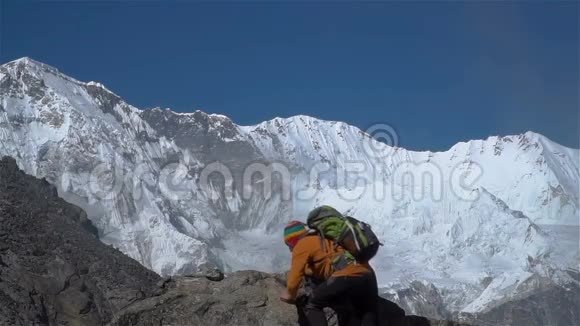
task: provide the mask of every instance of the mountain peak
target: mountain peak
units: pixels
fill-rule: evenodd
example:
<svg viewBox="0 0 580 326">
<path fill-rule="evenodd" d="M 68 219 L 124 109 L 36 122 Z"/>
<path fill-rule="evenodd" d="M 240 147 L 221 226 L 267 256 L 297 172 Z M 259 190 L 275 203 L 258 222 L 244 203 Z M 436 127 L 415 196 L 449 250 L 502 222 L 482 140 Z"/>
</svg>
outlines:
<svg viewBox="0 0 580 326">
<path fill-rule="evenodd" d="M 18 67 L 34 67 L 47 69 L 55 71 L 59 71 L 57 69 L 53 67 L 39 61 L 33 59 L 29 57 L 23 57 L 6 63 L 1 66 Z"/>
<path fill-rule="evenodd" d="M 33 76 L 37 79 L 44 79 L 44 74 L 50 74 L 56 76 L 60 78 L 74 83 L 81 84 L 81 82 L 61 72 L 56 68 L 41 62 L 33 59 L 29 57 L 22 57 L 22 58 L 11 61 L 4 64 L 0 65 L 0 69 L 5 71 L 14 76 L 18 76 L 18 73 L 23 73 L 28 74 Z"/>
<path fill-rule="evenodd" d="M 31 63 L 39 63 L 39 62 L 29 57 L 25 56 L 15 60 L 11 61 L 5 64 L 11 64 L 26 63 L 24 64 Z"/>
</svg>

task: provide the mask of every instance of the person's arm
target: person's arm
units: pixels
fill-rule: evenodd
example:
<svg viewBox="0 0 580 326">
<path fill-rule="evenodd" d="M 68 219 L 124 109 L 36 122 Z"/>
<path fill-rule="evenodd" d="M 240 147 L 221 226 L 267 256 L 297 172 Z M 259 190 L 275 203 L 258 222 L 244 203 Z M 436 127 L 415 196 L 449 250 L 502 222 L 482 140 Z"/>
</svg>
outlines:
<svg viewBox="0 0 580 326">
<path fill-rule="evenodd" d="M 308 250 L 307 241 L 306 239 L 303 239 L 297 243 L 292 252 L 292 260 L 290 272 L 288 273 L 287 284 L 287 290 L 289 295 L 291 299 L 296 299 L 297 292 L 304 277 L 304 272 L 307 265 L 309 259 L 310 251 Z"/>
</svg>

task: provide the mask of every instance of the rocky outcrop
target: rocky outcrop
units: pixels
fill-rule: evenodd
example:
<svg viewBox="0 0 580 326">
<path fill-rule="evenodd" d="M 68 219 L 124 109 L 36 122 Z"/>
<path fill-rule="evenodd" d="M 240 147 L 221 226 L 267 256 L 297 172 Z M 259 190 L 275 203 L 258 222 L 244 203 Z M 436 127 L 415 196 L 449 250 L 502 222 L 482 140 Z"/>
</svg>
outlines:
<svg viewBox="0 0 580 326">
<path fill-rule="evenodd" d="M 55 189 L 43 180 L 38 180 L 21 172 L 13 159 L 2 159 L 0 163 L 0 325 L 98 325 L 107 322 L 111 315 L 138 300 L 155 295 L 155 285 L 159 280 L 159 276 L 115 249 L 100 242 L 92 225 L 82 210 L 60 199 Z"/>
<path fill-rule="evenodd" d="M 222 281 L 216 282 L 204 277 L 183 277 L 170 280 L 163 286 L 166 290 L 161 296 L 148 298 L 132 305 L 121 311 L 111 324 L 112 326 L 147 325 L 263 325 L 296 325 L 296 319 L 293 307 L 277 300 L 284 280 L 278 276 L 250 271 L 234 273 Z"/>
<path fill-rule="evenodd" d="M 297 317 L 294 306 L 281 302 L 278 298 L 284 287 L 285 279 L 283 275 L 262 273 L 253 271 L 243 271 L 230 274 L 222 281 L 212 281 L 207 277 L 180 277 L 169 280 L 164 284 L 165 291 L 162 295 L 144 299 L 120 311 L 109 326 L 166 325 L 182 326 L 189 325 L 262 326 L 278 325 L 283 326 L 297 326 Z M 427 326 L 431 325 L 452 326 L 460 326 L 456 323 L 445 321 L 431 321 L 421 316 L 405 316 L 405 312 L 395 304 L 383 299 L 381 303 L 382 311 L 380 318 L 380 326 Z M 332 311 L 328 311 L 329 326 L 337 326 L 336 321 L 333 317 Z"/>
</svg>

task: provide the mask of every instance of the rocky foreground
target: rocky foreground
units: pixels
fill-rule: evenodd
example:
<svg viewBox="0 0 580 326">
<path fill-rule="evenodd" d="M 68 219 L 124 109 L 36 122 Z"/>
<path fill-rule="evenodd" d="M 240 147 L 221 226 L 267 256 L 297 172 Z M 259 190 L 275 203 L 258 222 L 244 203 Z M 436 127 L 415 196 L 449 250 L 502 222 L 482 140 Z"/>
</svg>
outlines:
<svg viewBox="0 0 580 326">
<path fill-rule="evenodd" d="M 14 160 L 6 158 L 0 161 L 0 325 L 112 325 L 116 326 L 137 325 L 237 325 L 268 325 L 297 325 L 294 307 L 279 301 L 278 296 L 285 284 L 283 276 L 250 271 L 238 272 L 224 276 L 212 269 L 195 275 L 170 279 L 162 278 L 115 249 L 100 242 L 96 231 L 82 210 L 60 199 L 55 189 L 45 181 L 26 175 L 19 170 Z M 393 305 L 389 314 L 383 320 L 382 325 L 429 325 L 429 321 L 423 317 L 405 316 L 402 310 Z M 431 325 L 454 325 L 446 322 L 432 322 Z"/>
<path fill-rule="evenodd" d="M 243 271 L 228 275 L 223 281 L 213 281 L 202 275 L 165 280 L 160 282 L 165 291 L 161 295 L 141 300 L 119 312 L 109 325 L 115 326 L 136 325 L 266 325 L 294 326 L 298 324 L 294 306 L 279 302 L 278 297 L 285 283 L 283 275 L 274 275 L 251 271 Z M 405 316 L 404 311 L 394 304 L 385 300 L 383 304 L 386 309 L 381 317 L 381 326 L 396 326 L 461 325 L 452 322 L 440 321 L 431 321 L 426 318 L 417 316 Z M 329 326 L 336 326 L 336 322 L 329 310 Z"/>
</svg>

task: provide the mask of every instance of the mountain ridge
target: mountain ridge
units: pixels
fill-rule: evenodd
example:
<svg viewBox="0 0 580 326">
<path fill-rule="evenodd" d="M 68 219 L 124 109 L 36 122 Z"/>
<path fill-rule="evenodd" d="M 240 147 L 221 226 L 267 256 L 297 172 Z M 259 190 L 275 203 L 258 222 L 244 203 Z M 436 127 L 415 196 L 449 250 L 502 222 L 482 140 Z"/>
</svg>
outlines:
<svg viewBox="0 0 580 326">
<path fill-rule="evenodd" d="M 557 143 L 545 135 L 530 130 L 525 132 L 517 134 L 495 135 L 490 135 L 483 139 L 471 139 L 463 141 L 459 141 L 445 150 L 439 150 L 435 151 L 429 150 L 409 150 L 410 152 L 419 153 L 429 153 L 433 154 L 447 152 L 451 150 L 456 146 L 461 146 L 468 145 L 475 142 L 481 142 L 494 141 L 500 139 L 511 139 L 524 136 L 531 139 L 546 140 L 556 145 Z M 90 86 L 95 86 L 103 89 L 115 96 L 120 98 L 120 96 L 108 88 L 102 83 L 94 81 L 89 81 L 85 82 L 69 76 L 65 74 L 58 69 L 45 63 L 36 60 L 30 57 L 23 57 L 3 64 L 0 66 L 6 66 L 22 64 L 31 66 L 35 66 L 46 69 L 50 72 L 54 73 L 73 82 Z M 303 118 L 315 120 L 327 123 L 337 123 L 342 124 L 359 129 L 361 132 L 366 132 L 358 127 L 350 125 L 346 121 L 327 120 L 304 114 L 298 114 L 287 117 L 283 117 L 277 116 L 270 119 L 259 122 L 255 124 L 245 125 L 238 125 L 238 127 L 256 127 L 262 124 L 273 123 L 281 120 L 287 122 Z M 165 108 L 157 107 L 140 109 L 126 102 L 131 108 L 137 109 L 137 112 L 150 110 L 167 111 L 172 114 L 180 116 L 189 116 L 197 113 L 218 118 L 224 118 L 235 123 L 233 120 L 226 115 L 218 113 L 208 113 L 201 109 L 196 109 L 190 112 L 183 112 L 175 111 L 170 108 Z M 568 147 L 558 144 L 559 146 L 577 150 L 576 148 Z"/>
</svg>

